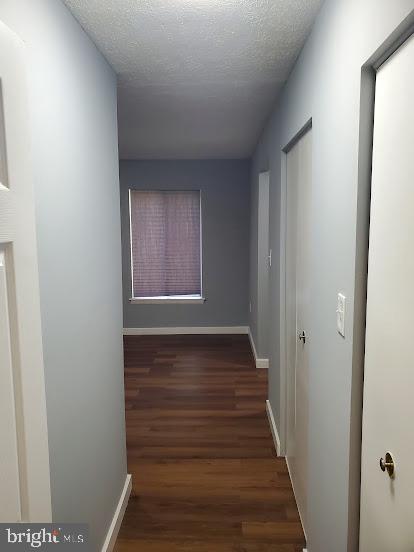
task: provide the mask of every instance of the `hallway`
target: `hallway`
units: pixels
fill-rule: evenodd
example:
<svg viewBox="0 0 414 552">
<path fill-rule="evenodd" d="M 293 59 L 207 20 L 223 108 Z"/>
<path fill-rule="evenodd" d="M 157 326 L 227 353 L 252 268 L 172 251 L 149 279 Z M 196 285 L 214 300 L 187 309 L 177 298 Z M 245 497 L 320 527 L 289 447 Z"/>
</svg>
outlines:
<svg viewBox="0 0 414 552">
<path fill-rule="evenodd" d="M 301 552 L 305 544 L 285 460 L 276 456 L 265 410 L 265 400 L 267 396 L 267 370 L 256 370 L 247 335 L 226 336 L 201 335 L 171 336 L 125 336 L 125 377 L 128 471 L 132 474 L 133 490 L 115 548 L 116 552 L 264 552 Z"/>
</svg>

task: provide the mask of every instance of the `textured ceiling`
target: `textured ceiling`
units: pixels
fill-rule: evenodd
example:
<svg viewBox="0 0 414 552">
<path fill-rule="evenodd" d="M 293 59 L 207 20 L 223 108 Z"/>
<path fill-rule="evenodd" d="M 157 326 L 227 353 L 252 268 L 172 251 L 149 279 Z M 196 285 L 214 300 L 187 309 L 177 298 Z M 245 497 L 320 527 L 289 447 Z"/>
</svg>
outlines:
<svg viewBox="0 0 414 552">
<path fill-rule="evenodd" d="M 309 33 L 322 0 L 63 0 L 119 75 L 119 137 L 121 158 L 140 159 L 163 158 L 243 158 L 251 154 L 277 95 Z"/>
</svg>

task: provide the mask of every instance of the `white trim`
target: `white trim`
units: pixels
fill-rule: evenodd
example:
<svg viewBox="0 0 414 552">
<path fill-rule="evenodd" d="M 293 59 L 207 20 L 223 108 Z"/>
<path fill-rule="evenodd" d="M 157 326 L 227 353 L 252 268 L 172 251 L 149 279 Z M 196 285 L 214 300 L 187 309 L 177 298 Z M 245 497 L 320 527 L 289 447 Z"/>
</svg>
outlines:
<svg viewBox="0 0 414 552">
<path fill-rule="evenodd" d="M 266 400 L 266 411 L 276 451 L 277 456 L 282 456 L 281 451 L 280 440 L 272 409 L 271 405 L 269 400 Z M 290 470 L 288 458 L 285 458 L 288 470 L 292 488 L 294 493 L 295 497 L 296 504 L 298 504 Z M 300 512 L 298 506 L 298 510 L 302 527 L 304 532 L 305 538 L 307 540 L 304 526 Z M 307 549 L 303 549 L 303 552 L 307 552 Z"/>
<path fill-rule="evenodd" d="M 303 532 L 305 537 L 305 541 L 307 542 L 307 536 L 305 528 L 300 510 L 299 506 L 299 502 L 298 502 L 294 485 L 289 464 L 289 460 L 287 456 L 285 458 L 289 476 L 291 483 L 291 485 L 295 499 L 295 503 L 296 503 Z M 306 549 L 304 549 L 304 552 L 306 552 Z"/>
<path fill-rule="evenodd" d="M 270 427 L 275 447 L 277 455 L 277 456 L 281 456 L 281 453 L 280 440 L 276 424 L 274 418 L 270 402 L 269 400 L 266 400 L 266 410 Z"/>
<path fill-rule="evenodd" d="M 129 299 L 131 304 L 202 304 L 207 300 L 203 297 L 199 296 L 162 296 L 158 297 L 139 297 L 137 298 L 133 297 Z"/>
<path fill-rule="evenodd" d="M 132 476 L 127 473 L 124 486 L 119 501 L 116 508 L 110 525 L 101 552 L 112 552 L 115 545 L 116 541 L 128 503 L 128 502 L 132 488 Z"/>
<path fill-rule="evenodd" d="M 253 338 L 251 331 L 249 326 L 248 330 L 248 334 L 253 354 L 255 359 L 256 367 L 256 368 L 261 369 L 268 369 L 269 367 L 269 359 L 263 358 L 258 358 L 257 352 Z"/>
<path fill-rule="evenodd" d="M 279 297 L 280 301 L 279 306 L 279 341 L 280 345 L 279 350 L 280 382 L 279 394 L 280 406 L 280 432 L 281 452 L 285 454 L 287 446 L 287 422 L 288 392 L 287 388 L 288 380 L 288 356 L 286 323 L 287 307 L 286 303 L 288 282 L 286 272 L 287 268 L 286 255 L 288 247 L 287 241 L 288 237 L 287 230 L 288 219 L 289 215 L 288 210 L 287 191 L 288 187 L 287 162 L 287 155 L 289 151 L 307 131 L 312 128 L 312 118 L 310 118 L 294 136 L 289 141 L 281 151 L 281 187 L 280 210 L 280 246 L 279 269 L 280 280 L 279 291 Z"/>
<path fill-rule="evenodd" d="M 169 335 L 202 334 L 244 334 L 248 334 L 248 326 L 227 326 L 219 327 L 202 326 L 198 327 L 180 327 L 136 328 L 123 328 L 123 335 Z"/>
<path fill-rule="evenodd" d="M 4 170 L 0 176 L 3 182 L 0 204 L 0 247 L 4 252 L 5 266 L 2 271 L 7 284 L 2 288 L 6 292 L 9 307 L 6 312 L 8 316 L 7 331 L 2 335 L 9 346 L 8 364 L 12 366 L 13 386 L 8 386 L 10 405 L 13 401 L 17 441 L 17 451 L 20 493 L 20 513 L 12 515 L 16 521 L 45 523 L 52 520 L 48 434 L 43 350 L 42 343 L 41 310 L 39 287 L 39 273 L 36 236 L 36 218 L 33 192 L 33 168 L 28 117 L 27 53 L 24 42 L 4 23 L 0 21 L 0 46 L 2 53 L 1 71 L 2 89 L 2 105 L 0 121 L 2 127 L 3 141 L 7 141 L 7 180 Z M 10 187 L 5 190 L 4 185 L 9 183 Z M 7 477 L 8 470 L 0 477 Z"/>
<path fill-rule="evenodd" d="M 287 228 L 287 155 L 286 151 L 282 150 L 281 155 L 281 193 L 280 204 L 281 208 L 280 219 L 280 248 L 279 269 L 280 279 L 279 296 L 280 300 L 279 307 L 279 326 L 280 330 L 279 334 L 280 344 L 279 350 L 280 382 L 279 396 L 280 406 L 280 432 L 281 452 L 285 455 L 287 448 L 286 444 L 287 438 L 287 377 L 286 314 L 286 250 Z"/>
</svg>

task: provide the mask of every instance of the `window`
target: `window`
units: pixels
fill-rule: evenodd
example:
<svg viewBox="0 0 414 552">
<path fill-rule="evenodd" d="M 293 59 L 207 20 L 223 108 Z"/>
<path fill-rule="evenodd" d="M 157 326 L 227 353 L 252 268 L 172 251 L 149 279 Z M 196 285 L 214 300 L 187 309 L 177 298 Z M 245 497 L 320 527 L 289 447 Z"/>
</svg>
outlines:
<svg viewBox="0 0 414 552">
<path fill-rule="evenodd" d="M 131 246 L 132 302 L 202 302 L 201 283 L 201 232 L 200 191 L 144 191 L 130 190 L 130 224 Z"/>
</svg>

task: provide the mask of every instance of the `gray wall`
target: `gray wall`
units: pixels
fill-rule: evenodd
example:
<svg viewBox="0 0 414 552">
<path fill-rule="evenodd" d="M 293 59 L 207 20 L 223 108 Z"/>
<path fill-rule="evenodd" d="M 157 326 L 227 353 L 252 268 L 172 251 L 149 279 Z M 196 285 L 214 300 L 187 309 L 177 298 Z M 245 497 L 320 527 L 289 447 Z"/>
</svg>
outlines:
<svg viewBox="0 0 414 552">
<path fill-rule="evenodd" d="M 357 550 L 358 486 L 358 469 L 360 438 L 360 398 L 361 378 L 360 331 L 353 333 L 353 326 L 361 321 L 360 302 L 354 314 L 354 301 L 360 292 L 359 246 L 365 238 L 364 227 L 357 219 L 359 177 L 361 173 L 358 157 L 360 121 L 361 67 L 373 54 L 414 7 L 414 0 L 327 0 L 323 6 L 313 30 L 279 99 L 254 155 L 251 185 L 257 187 L 259 171 L 271 169 L 270 211 L 271 221 L 270 237 L 274 258 L 271 274 L 271 288 L 269 397 L 276 420 L 280 425 L 279 314 L 279 267 L 277 262 L 280 247 L 281 151 L 311 117 L 313 121 L 313 201 L 312 205 L 314 225 L 312 238 L 313 260 L 310 283 L 312 301 L 309 349 L 310 359 L 310 387 L 309 438 L 310 447 L 309 488 L 309 523 L 308 552 L 341 552 Z M 336 331 L 335 322 L 336 298 L 340 290 L 347 296 L 346 339 L 342 339 Z M 251 244 L 254 259 L 257 239 L 252 231 Z M 256 322 L 253 316 L 250 321 L 254 331 Z M 252 190 L 253 197 L 257 198 L 257 191 Z"/>
<path fill-rule="evenodd" d="M 52 510 L 54 521 L 81 521 L 90 523 L 94 551 L 100 549 L 125 481 L 126 467 L 123 393 L 121 267 L 116 104 L 116 77 L 111 69 L 61 2 L 56 0 L 1 0 L 0 19 L 22 37 L 27 44 L 28 74 L 32 130 L 41 304 L 51 471 Z"/>
<path fill-rule="evenodd" d="M 124 327 L 227 326 L 247 325 L 248 313 L 249 222 L 250 198 L 249 161 L 242 160 L 184 161 L 120 161 L 123 268 L 124 320 Z M 130 304 L 131 288 L 129 233 L 128 189 L 200 189 L 202 194 L 203 294 L 208 301 L 200 305 L 146 305 Z"/>
</svg>

